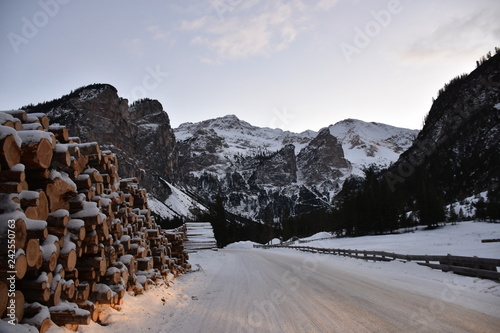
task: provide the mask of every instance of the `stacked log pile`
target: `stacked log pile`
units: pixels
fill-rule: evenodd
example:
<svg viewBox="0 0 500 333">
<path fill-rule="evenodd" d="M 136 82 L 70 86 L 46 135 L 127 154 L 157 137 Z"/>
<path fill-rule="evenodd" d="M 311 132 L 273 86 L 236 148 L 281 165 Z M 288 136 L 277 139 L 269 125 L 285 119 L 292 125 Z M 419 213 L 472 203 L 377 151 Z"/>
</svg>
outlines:
<svg viewBox="0 0 500 333">
<path fill-rule="evenodd" d="M 82 143 L 78 137 L 71 137 L 64 126 L 51 126 L 45 114 L 27 114 L 21 110 L 0 112 L 0 315 L 11 323 L 30 324 L 43 333 L 52 323 L 72 329 L 100 320 L 100 309 L 105 304 L 119 309 L 125 294 L 141 294 L 151 286 L 190 269 L 187 252 L 183 248 L 184 229 L 165 231 L 157 225 L 148 208 L 147 193 L 140 187 L 136 178 L 121 179 L 118 175 L 118 161 L 112 151 L 103 151 L 97 142 Z"/>
</svg>

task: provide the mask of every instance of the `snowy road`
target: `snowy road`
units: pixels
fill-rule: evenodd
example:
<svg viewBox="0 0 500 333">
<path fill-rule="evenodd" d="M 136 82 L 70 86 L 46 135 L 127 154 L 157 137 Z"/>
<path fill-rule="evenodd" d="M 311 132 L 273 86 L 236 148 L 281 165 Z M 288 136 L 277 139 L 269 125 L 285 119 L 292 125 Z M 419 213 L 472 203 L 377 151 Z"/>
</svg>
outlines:
<svg viewBox="0 0 500 333">
<path fill-rule="evenodd" d="M 447 301 L 456 301 L 457 291 L 452 288 L 444 287 L 437 291 L 433 297 L 396 288 L 373 277 L 343 270 L 322 261 L 325 256 L 298 256 L 259 250 L 224 250 L 225 258 L 217 271 L 183 311 L 182 316 L 174 315 L 164 327 L 165 332 L 174 329 L 185 332 L 361 332 L 497 332 L 500 325 L 499 318 L 459 306 Z"/>
</svg>

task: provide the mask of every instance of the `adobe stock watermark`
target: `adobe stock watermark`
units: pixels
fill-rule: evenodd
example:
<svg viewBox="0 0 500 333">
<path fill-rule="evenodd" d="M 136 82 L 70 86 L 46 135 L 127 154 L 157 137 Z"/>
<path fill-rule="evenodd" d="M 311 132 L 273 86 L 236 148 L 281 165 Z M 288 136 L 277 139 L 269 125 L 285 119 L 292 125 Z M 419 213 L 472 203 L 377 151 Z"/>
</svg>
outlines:
<svg viewBox="0 0 500 333">
<path fill-rule="evenodd" d="M 50 21 L 53 18 L 58 14 L 62 5 L 68 4 L 71 0 L 41 0 L 37 2 L 40 8 L 30 17 L 24 16 L 20 19 L 22 23 L 21 27 L 20 34 L 12 31 L 7 34 L 7 37 L 13 49 L 16 54 L 20 52 L 20 46 L 24 44 L 28 44 L 30 40 L 36 37 L 41 29 L 45 27 Z"/>
<path fill-rule="evenodd" d="M 297 116 L 293 113 L 289 113 L 286 107 L 281 107 L 283 108 L 274 108 L 272 111 L 273 115 L 270 120 L 269 125 L 270 128 L 280 128 L 284 126 L 286 126 L 290 124 L 292 119 L 293 119 Z"/>
<path fill-rule="evenodd" d="M 353 55 L 361 53 L 362 50 L 369 46 L 373 39 L 380 35 L 383 29 L 387 28 L 392 21 L 393 16 L 399 14 L 404 10 L 400 0 L 391 0 L 386 4 L 386 9 L 382 9 L 378 11 L 373 10 L 369 13 L 373 19 L 369 21 L 361 28 L 357 26 L 354 29 L 355 34 L 352 43 L 343 42 L 339 44 L 341 50 L 344 57 L 349 64 L 352 60 Z"/>
<path fill-rule="evenodd" d="M 216 11 L 218 15 L 221 20 L 224 20 L 224 16 L 226 13 L 230 13 L 232 12 L 240 5 L 245 1 L 243 0 L 211 0 L 211 3 L 213 7 Z"/>
<path fill-rule="evenodd" d="M 148 93 L 158 88 L 164 81 L 169 75 L 169 73 L 163 71 L 160 67 L 160 65 L 156 65 L 155 68 L 148 66 L 145 69 L 146 73 L 142 79 L 142 82 L 132 88 L 129 95 L 124 94 L 124 97 L 130 100 L 137 100 L 142 99 L 147 97 Z"/>
<path fill-rule="evenodd" d="M 6 279 L 8 288 L 7 293 L 8 302 L 6 310 L 6 317 L 9 318 L 8 323 L 14 326 L 17 322 L 16 311 L 16 300 L 15 296 L 16 290 L 16 279 L 17 271 L 15 271 L 16 267 L 16 256 L 17 254 L 16 249 L 15 220 L 9 219 L 7 222 L 8 229 L 7 230 L 7 249 L 3 249 L 7 251 L 7 275 Z"/>
</svg>

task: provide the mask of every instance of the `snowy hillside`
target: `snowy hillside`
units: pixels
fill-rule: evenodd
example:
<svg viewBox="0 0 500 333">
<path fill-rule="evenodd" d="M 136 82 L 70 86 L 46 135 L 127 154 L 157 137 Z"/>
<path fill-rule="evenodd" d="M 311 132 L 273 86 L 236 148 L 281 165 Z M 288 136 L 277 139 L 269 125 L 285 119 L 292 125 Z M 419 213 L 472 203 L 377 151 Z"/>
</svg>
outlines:
<svg viewBox="0 0 500 333">
<path fill-rule="evenodd" d="M 207 120 L 197 123 L 185 123 L 174 129 L 179 155 L 177 174 L 179 180 L 178 184 L 201 195 L 205 199 L 213 202 L 216 194 L 222 193 L 226 209 L 232 213 L 251 219 L 261 221 L 272 219 L 278 221 L 289 216 L 294 216 L 329 207 L 333 198 L 341 188 L 344 181 L 352 174 L 363 175 L 363 168 L 373 163 L 384 167 L 397 160 L 400 154 L 410 146 L 418 131 L 404 129 L 376 123 L 371 123 L 350 119 L 322 129 L 318 132 L 308 131 L 297 133 L 276 129 L 256 127 L 231 115 L 223 117 Z"/>
<path fill-rule="evenodd" d="M 161 217 L 165 219 L 181 218 L 194 219 L 195 217 L 195 212 L 205 211 L 208 209 L 180 189 L 167 182 L 166 182 L 173 193 L 163 202 L 151 196 L 148 198 L 148 202 L 150 209 Z"/>
<path fill-rule="evenodd" d="M 365 122 L 353 119 L 347 119 L 329 127 L 331 134 L 341 141 L 345 157 L 353 166 L 352 173 L 356 175 L 363 176 L 362 168 L 373 163 L 384 168 L 398 159 L 400 154 L 406 150 L 411 146 L 419 131 L 396 127 L 384 124 L 371 122 Z"/>
<path fill-rule="evenodd" d="M 295 133 L 279 129 L 263 128 L 257 127 L 237 118 L 235 115 L 228 115 L 223 117 L 207 120 L 197 123 L 184 123 L 174 130 L 177 141 L 183 141 L 193 136 L 200 130 L 214 130 L 219 137 L 223 138 L 226 145 L 221 154 L 229 158 L 239 154 L 245 156 L 251 154 L 257 154 L 265 151 L 270 152 L 279 151 L 285 144 L 295 144 L 297 154 L 317 133 L 313 131 L 307 131 L 300 133 Z"/>
</svg>

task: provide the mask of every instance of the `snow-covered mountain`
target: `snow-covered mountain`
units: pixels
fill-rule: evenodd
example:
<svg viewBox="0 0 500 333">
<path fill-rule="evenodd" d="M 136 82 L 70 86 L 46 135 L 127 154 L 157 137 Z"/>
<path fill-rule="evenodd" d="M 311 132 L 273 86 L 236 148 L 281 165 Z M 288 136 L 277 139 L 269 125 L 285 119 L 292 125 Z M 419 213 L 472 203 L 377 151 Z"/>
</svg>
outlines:
<svg viewBox="0 0 500 333">
<path fill-rule="evenodd" d="M 410 147 L 418 134 L 419 130 L 411 130 L 396 127 L 380 123 L 370 122 L 365 122 L 353 119 L 346 119 L 335 124 L 329 127 L 330 133 L 334 136 L 341 142 L 345 157 L 353 165 L 352 174 L 363 176 L 363 168 L 371 164 L 375 164 L 381 166 L 388 166 L 399 158 L 399 155 Z"/>
<path fill-rule="evenodd" d="M 334 195 L 339 191 L 345 179 L 351 175 L 363 175 L 363 168 L 374 163 L 381 166 L 386 166 L 398 159 L 400 153 L 410 146 L 418 131 L 399 128 L 383 124 L 363 122 L 359 120 L 349 119 L 323 129 L 318 132 L 308 131 L 297 133 L 276 129 L 256 127 L 232 115 L 195 123 L 185 123 L 174 129 L 179 155 L 177 180 L 181 185 L 212 202 L 217 194 L 222 196 L 227 209 L 232 213 L 256 220 L 269 222 L 330 206 Z"/>
<path fill-rule="evenodd" d="M 193 123 L 186 123 L 173 130 L 170 126 L 168 115 L 158 101 L 145 99 L 129 105 L 127 100 L 119 97 L 116 88 L 106 84 L 96 84 L 82 87 L 56 100 L 26 107 L 29 112 L 46 112 L 53 122 L 62 124 L 82 139 L 108 143 L 103 148 L 111 150 L 120 157 L 120 175 L 127 177 L 138 177 L 145 188 L 156 198 L 167 206 L 157 205 L 157 211 L 168 217 L 184 216 L 191 219 L 196 200 L 208 204 L 215 202 L 216 196 L 220 195 L 228 212 L 250 219 L 269 223 L 331 206 L 334 195 L 339 192 L 345 179 L 351 175 L 362 175 L 363 168 L 372 162 L 384 166 L 397 160 L 400 153 L 409 147 L 417 131 L 349 119 L 322 129 L 318 132 L 310 131 L 299 133 L 254 126 L 232 115 Z M 184 191 L 191 194 L 185 197 L 177 191 Z"/>
</svg>

